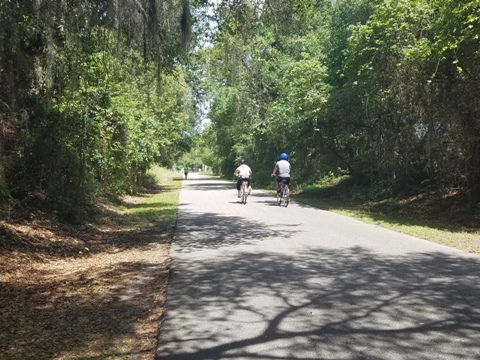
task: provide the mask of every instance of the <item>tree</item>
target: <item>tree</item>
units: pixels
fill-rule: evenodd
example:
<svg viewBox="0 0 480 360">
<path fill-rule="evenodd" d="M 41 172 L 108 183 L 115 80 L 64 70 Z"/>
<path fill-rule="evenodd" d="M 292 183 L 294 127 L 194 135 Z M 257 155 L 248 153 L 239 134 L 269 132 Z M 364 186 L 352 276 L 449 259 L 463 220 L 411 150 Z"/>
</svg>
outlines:
<svg viewBox="0 0 480 360">
<path fill-rule="evenodd" d="M 3 130 L 0 152 L 0 175 L 11 195 L 20 199 L 34 197 L 43 204 L 74 220 L 84 218 L 87 205 L 97 197 L 115 195 L 134 190 L 141 182 L 149 166 L 157 161 L 173 162 L 164 155 L 181 156 L 175 144 L 185 131 L 191 129 L 193 120 L 193 106 L 181 64 L 186 59 L 191 19 L 189 1 L 152 1 L 148 0 L 92 1 L 44 1 L 28 2 L 12 0 L 0 3 L 0 17 L 2 21 L 0 39 L 0 119 Z"/>
</svg>

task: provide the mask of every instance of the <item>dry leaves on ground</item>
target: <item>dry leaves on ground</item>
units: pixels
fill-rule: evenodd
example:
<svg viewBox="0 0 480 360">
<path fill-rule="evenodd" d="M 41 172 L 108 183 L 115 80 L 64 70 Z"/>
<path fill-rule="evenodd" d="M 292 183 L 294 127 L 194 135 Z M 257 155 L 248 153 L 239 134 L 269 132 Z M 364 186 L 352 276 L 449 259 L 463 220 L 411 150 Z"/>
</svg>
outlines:
<svg viewBox="0 0 480 360">
<path fill-rule="evenodd" d="M 88 225 L 80 226 L 68 226 L 59 224 L 44 216 L 39 216 L 34 221 L 18 223 L 0 223 L 0 348 L 2 358 L 13 360 L 19 359 L 153 359 L 159 322 L 161 316 L 168 277 L 168 253 L 172 231 L 162 227 L 138 230 L 125 230 L 119 222 L 113 221 L 106 227 Z M 110 206 L 108 211 L 122 214 L 118 207 Z M 137 198 L 131 197 L 124 201 L 135 202 Z"/>
</svg>

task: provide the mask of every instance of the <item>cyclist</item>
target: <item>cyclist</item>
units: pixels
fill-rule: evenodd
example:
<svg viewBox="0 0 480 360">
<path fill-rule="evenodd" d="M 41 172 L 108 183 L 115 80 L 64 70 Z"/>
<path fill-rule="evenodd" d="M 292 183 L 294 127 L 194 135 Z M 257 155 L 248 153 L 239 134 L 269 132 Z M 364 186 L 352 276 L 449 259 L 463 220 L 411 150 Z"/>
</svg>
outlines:
<svg viewBox="0 0 480 360">
<path fill-rule="evenodd" d="M 247 182 L 247 187 L 250 193 L 250 178 L 252 174 L 252 170 L 249 166 L 245 164 L 245 160 L 241 158 L 239 165 L 234 172 L 234 176 L 238 176 L 237 187 L 238 194 L 238 198 L 240 198 L 240 188 L 242 183 L 244 179 L 247 179 L 248 183 Z"/>
<path fill-rule="evenodd" d="M 184 168 L 184 173 L 185 179 L 187 179 L 189 171 L 190 171 L 188 166 L 187 164 Z"/>
<path fill-rule="evenodd" d="M 280 161 L 276 162 L 276 164 L 271 175 L 275 177 L 277 192 L 280 192 L 280 189 L 279 182 L 282 182 L 284 180 L 287 185 L 290 185 L 290 178 L 291 166 L 289 162 L 288 161 L 288 156 L 286 153 L 282 153 L 281 155 L 280 153 Z"/>
</svg>

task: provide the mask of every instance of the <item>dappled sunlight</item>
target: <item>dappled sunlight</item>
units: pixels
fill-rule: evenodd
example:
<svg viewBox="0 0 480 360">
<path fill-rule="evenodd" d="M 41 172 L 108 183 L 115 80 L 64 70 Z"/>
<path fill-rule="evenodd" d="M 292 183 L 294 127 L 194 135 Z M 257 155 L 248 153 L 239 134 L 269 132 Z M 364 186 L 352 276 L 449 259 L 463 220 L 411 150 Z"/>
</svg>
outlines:
<svg viewBox="0 0 480 360">
<path fill-rule="evenodd" d="M 245 245 L 251 242 L 255 243 L 275 237 L 278 232 L 263 223 L 239 216 L 227 216 L 215 213 L 193 213 L 187 212 L 180 215 L 182 220 L 177 226 L 176 232 L 181 234 L 176 241 L 183 247 L 178 251 L 183 252 L 192 252 L 201 249 L 216 249 L 232 245 Z M 299 233 L 298 225 L 290 224 L 290 230 L 283 230 L 282 235 L 287 238 Z"/>
<path fill-rule="evenodd" d="M 160 245 L 149 250 L 138 250 L 138 257 L 121 254 L 99 256 L 95 259 L 84 259 L 91 263 L 87 270 L 81 260 L 74 263 L 65 262 L 35 270 L 35 282 L 28 278 L 17 278 L 16 284 L 11 283 L 2 287 L 5 302 L 1 307 L 2 318 L 8 318 L 6 311 L 12 311 L 12 306 L 24 308 L 14 322 L 9 322 L 8 334 L 22 334 L 38 350 L 52 342 L 56 344 L 56 348 L 35 353 L 35 359 L 80 359 L 87 349 L 89 358 L 105 358 L 109 356 L 115 356 L 117 351 L 136 349 L 140 351 L 151 352 L 148 339 L 155 336 L 152 326 L 148 334 L 142 326 L 147 322 L 153 325 L 157 322 L 159 314 L 153 312 L 153 303 L 163 302 L 163 298 L 156 294 L 147 293 L 144 288 L 157 288 L 159 293 L 169 273 L 163 263 L 158 261 L 158 252 L 166 252 L 166 246 Z M 25 346 L 13 343 L 1 353 L 5 359 L 27 359 L 32 355 Z M 135 345 L 122 343 L 134 338 L 143 340 Z M 32 309 L 33 297 L 37 305 Z M 119 261 L 112 258 L 119 257 Z"/>
<path fill-rule="evenodd" d="M 237 253 L 221 258 L 211 259 L 178 260 L 172 276 L 179 284 L 167 303 L 173 310 L 170 321 L 180 327 L 181 338 L 171 339 L 167 328 L 163 328 L 158 359 L 286 359 L 351 358 L 386 359 L 408 358 L 430 359 L 432 354 L 424 348 L 434 349 L 438 358 L 472 359 L 480 356 L 480 311 L 479 307 L 480 285 L 478 281 L 480 260 L 459 258 L 441 253 L 427 253 L 395 258 L 380 256 L 360 247 L 340 250 L 304 249 L 295 258 L 271 253 Z M 215 332 L 211 332 L 212 327 L 194 328 L 197 314 L 202 314 L 204 323 L 214 324 Z M 266 298 L 274 305 L 267 308 L 262 307 Z"/>
<path fill-rule="evenodd" d="M 161 323 L 156 359 L 236 359 L 282 360 L 311 359 L 416 359 L 473 359 L 480 356 L 479 258 L 471 255 L 346 217 L 293 202 L 288 208 L 279 208 L 272 193 L 253 192 L 247 205 L 237 206 L 234 184 L 205 179 L 198 181 L 193 180 L 183 182 L 177 225 L 171 249 L 170 282 L 165 315 Z"/>
</svg>

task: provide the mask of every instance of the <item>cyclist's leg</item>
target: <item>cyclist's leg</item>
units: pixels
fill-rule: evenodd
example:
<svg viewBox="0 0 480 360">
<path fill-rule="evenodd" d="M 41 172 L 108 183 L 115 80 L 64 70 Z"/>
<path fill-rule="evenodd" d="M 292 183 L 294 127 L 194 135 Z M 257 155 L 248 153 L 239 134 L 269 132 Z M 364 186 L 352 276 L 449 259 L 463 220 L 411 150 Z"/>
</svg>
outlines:
<svg viewBox="0 0 480 360">
<path fill-rule="evenodd" d="M 242 188 L 242 201 L 245 205 L 247 201 L 247 194 L 248 196 L 247 189 L 247 185 L 248 181 L 243 181 Z"/>
<path fill-rule="evenodd" d="M 287 207 L 289 203 L 290 185 L 290 177 L 286 178 L 285 179 L 285 189 L 284 202 L 284 206 Z"/>
<path fill-rule="evenodd" d="M 242 180 L 239 178 L 237 181 L 237 197 L 240 198 L 240 188 L 242 184 Z"/>
<path fill-rule="evenodd" d="M 289 188 L 287 184 L 285 184 L 285 188 L 284 201 L 284 206 L 287 207 L 289 203 Z"/>
<path fill-rule="evenodd" d="M 281 177 L 279 176 L 278 176 L 275 178 L 276 186 L 277 193 L 279 193 L 281 189 L 280 188 Z"/>
<path fill-rule="evenodd" d="M 284 182 L 288 179 L 280 176 L 277 177 L 277 181 L 278 187 L 277 185 L 277 190 L 282 188 L 283 186 L 281 185 L 286 183 Z"/>
<path fill-rule="evenodd" d="M 286 180 L 285 182 L 287 191 L 290 192 L 290 186 L 291 180 L 290 182 L 290 177 L 286 177 L 285 180 Z"/>
</svg>

